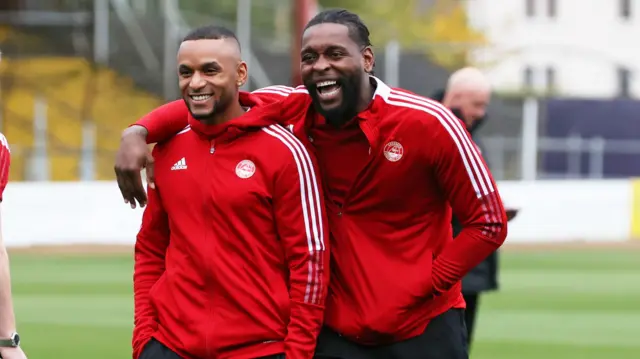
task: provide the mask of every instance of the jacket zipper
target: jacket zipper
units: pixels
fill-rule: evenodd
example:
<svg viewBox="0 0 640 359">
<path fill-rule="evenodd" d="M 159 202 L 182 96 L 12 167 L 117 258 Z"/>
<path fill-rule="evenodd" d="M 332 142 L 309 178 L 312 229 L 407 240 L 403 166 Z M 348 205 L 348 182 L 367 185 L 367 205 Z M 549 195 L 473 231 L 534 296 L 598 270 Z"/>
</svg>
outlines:
<svg viewBox="0 0 640 359">
<path fill-rule="evenodd" d="M 298 138 L 302 143 L 305 148 L 309 151 L 317 158 L 315 147 L 313 143 L 314 141 L 313 137 L 309 133 L 303 124 L 298 133 L 297 134 L 294 126 L 291 131 L 295 134 L 293 135 Z M 329 198 L 328 194 L 329 190 L 327 186 L 327 182 L 326 178 L 325 171 L 321 168 L 319 172 L 322 181 L 323 191 L 325 194 L 325 199 Z M 324 203 L 331 204 L 331 207 L 335 206 L 335 207 L 340 209 L 337 216 L 342 216 L 342 211 L 341 213 L 342 206 L 334 201 Z"/>
<path fill-rule="evenodd" d="M 302 136 L 295 136 L 300 139 L 304 146 L 306 148 L 314 154 L 314 158 L 316 155 L 315 151 L 315 147 L 313 144 L 314 140 L 307 130 L 303 125 L 301 129 L 300 129 Z M 327 202 L 327 209 L 335 209 L 335 212 L 338 217 L 342 217 L 346 203 L 347 197 L 352 188 L 355 183 L 355 181 L 347 192 L 342 204 L 336 202 L 332 200 Z M 320 174 L 322 180 L 323 190 L 325 194 L 329 194 L 329 189 L 327 186 L 328 181 L 326 179 L 325 171 L 321 169 Z M 325 200 L 329 198 L 329 196 L 325 196 Z M 295 134 L 295 128 L 294 130 L 294 136 Z"/>
<path fill-rule="evenodd" d="M 213 278 L 213 258 L 215 250 L 213 242 L 209 230 L 206 230 L 205 241 L 209 253 L 208 258 L 205 259 L 207 263 L 206 278 L 206 286 L 207 306 L 206 304 L 209 319 L 206 332 L 205 330 L 205 347 L 208 357 L 213 356 L 215 342 L 210 344 L 211 336 L 214 330 L 214 320 L 213 299 L 214 295 L 213 286 L 214 285 Z M 209 163 L 212 159 L 210 158 L 206 160 L 205 174 L 204 178 L 206 179 L 210 178 L 209 169 L 211 167 Z M 212 155 L 216 152 L 215 144 L 215 140 L 209 140 L 209 154 Z M 210 190 L 207 199 L 212 201 Z"/>
</svg>

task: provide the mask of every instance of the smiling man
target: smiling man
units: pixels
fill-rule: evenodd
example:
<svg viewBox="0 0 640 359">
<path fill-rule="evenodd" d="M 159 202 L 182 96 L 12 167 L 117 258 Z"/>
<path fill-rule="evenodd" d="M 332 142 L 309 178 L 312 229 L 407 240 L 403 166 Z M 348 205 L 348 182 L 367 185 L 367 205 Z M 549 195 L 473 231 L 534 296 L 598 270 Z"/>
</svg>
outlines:
<svg viewBox="0 0 640 359">
<path fill-rule="evenodd" d="M 148 188 L 148 203 L 136 241 L 134 279 L 135 324 L 132 343 L 134 359 L 209 358 L 277 358 L 312 359 L 322 321 L 327 284 L 329 257 L 325 246 L 327 234 L 322 192 L 313 157 L 292 134 L 273 121 L 247 116 L 247 109 L 261 104 L 253 95 L 237 91 L 247 79 L 247 65 L 241 60 L 239 44 L 233 32 L 221 27 L 209 26 L 196 29 L 185 37 L 177 54 L 179 86 L 188 111 L 187 119 L 189 128 L 154 147 L 153 158 L 158 169 L 155 186 Z"/>
</svg>

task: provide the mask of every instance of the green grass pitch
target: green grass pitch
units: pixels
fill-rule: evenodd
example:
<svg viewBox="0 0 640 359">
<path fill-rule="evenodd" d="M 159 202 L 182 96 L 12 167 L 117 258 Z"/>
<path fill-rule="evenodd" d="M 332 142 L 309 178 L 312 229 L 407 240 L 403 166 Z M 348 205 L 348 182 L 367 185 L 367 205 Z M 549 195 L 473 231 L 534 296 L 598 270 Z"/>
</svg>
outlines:
<svg viewBox="0 0 640 359">
<path fill-rule="evenodd" d="M 639 357 L 640 349 L 640 250 L 579 249 L 542 251 L 526 250 L 504 250 L 501 259 L 501 291 L 482 297 L 476 344 L 472 348 L 471 359 L 610 359 L 630 359 Z M 130 254 L 94 255 L 31 254 L 16 252 L 11 255 L 14 299 L 24 348 L 30 358 L 100 359 L 129 358 L 132 323 L 132 260 Z"/>
</svg>

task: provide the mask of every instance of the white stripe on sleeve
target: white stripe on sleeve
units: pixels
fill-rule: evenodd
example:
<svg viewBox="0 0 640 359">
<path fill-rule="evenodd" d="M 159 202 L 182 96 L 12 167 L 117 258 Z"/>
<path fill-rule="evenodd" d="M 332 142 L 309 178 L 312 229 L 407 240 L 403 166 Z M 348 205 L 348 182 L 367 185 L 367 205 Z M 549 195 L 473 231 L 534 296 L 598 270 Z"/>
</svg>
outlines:
<svg viewBox="0 0 640 359">
<path fill-rule="evenodd" d="M 315 304 L 319 303 L 323 285 L 321 275 L 322 269 L 322 259 L 324 247 L 323 236 L 324 231 L 320 198 L 317 180 L 313 168 L 313 164 L 307 151 L 297 138 L 292 134 L 279 125 L 272 125 L 267 128 L 263 128 L 263 131 L 280 140 L 292 153 L 298 172 L 300 184 L 301 202 L 305 231 L 310 258 L 308 269 L 309 270 L 304 302 Z"/>
</svg>

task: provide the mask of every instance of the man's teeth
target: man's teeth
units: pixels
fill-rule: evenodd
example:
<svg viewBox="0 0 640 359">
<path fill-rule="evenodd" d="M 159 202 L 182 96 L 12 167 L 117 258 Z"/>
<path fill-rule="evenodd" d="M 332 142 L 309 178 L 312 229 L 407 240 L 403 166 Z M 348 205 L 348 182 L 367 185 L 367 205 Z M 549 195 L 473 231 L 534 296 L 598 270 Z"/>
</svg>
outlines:
<svg viewBox="0 0 640 359">
<path fill-rule="evenodd" d="M 210 95 L 191 95 L 191 98 L 196 101 L 203 101 L 208 99 L 212 96 Z"/>
<path fill-rule="evenodd" d="M 336 87 L 336 88 L 330 91 L 326 91 L 321 93 L 322 96 L 331 96 L 337 93 L 340 89 L 340 87 Z"/>
<path fill-rule="evenodd" d="M 335 81 L 324 81 L 317 83 L 317 87 L 319 88 L 323 87 L 336 85 L 338 83 Z"/>
</svg>

